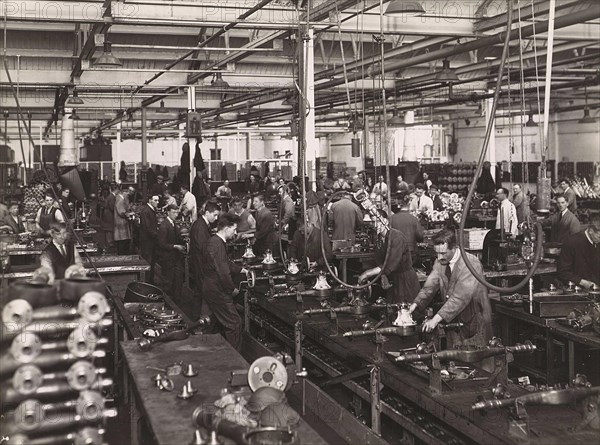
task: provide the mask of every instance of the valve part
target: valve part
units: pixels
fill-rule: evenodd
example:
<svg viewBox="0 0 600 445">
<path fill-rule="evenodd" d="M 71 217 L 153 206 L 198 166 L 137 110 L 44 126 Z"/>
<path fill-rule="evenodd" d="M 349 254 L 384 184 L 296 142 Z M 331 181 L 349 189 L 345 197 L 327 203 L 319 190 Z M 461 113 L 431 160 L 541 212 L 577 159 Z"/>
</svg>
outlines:
<svg viewBox="0 0 600 445">
<path fill-rule="evenodd" d="M 15 426 L 23 431 L 34 431 L 44 419 L 45 414 L 43 405 L 38 400 L 28 399 L 19 404 L 15 411 L 14 418 Z"/>
<path fill-rule="evenodd" d="M 198 392 L 198 390 L 197 389 L 193 387 L 192 382 L 188 380 L 185 385 L 186 388 L 189 393 L 194 394 Z"/>
<path fill-rule="evenodd" d="M 51 352 L 45 353 L 35 358 L 31 363 L 37 366 L 44 371 L 60 366 L 68 366 L 77 361 L 79 358 L 69 353 L 57 352 Z M 0 357 L 0 379 L 6 378 L 7 375 L 12 374 L 22 365 L 11 356 Z M 102 350 L 98 350 L 89 355 L 91 359 L 100 359 L 106 357 L 106 352 Z"/>
<path fill-rule="evenodd" d="M 194 393 L 188 391 L 187 386 L 188 385 L 184 385 L 181 390 L 177 397 L 181 399 L 186 400 L 192 397 L 193 397 Z"/>
<path fill-rule="evenodd" d="M 12 381 L 14 389 L 21 394 L 26 395 L 34 393 L 41 385 L 43 381 L 43 372 L 35 365 L 28 364 L 20 367 L 16 370 L 13 376 Z"/>
<path fill-rule="evenodd" d="M 196 371 L 191 363 L 189 364 L 188 364 L 183 373 L 184 376 L 189 377 L 193 377 L 198 375 L 198 371 Z"/>
<path fill-rule="evenodd" d="M 16 336 L 11 343 L 10 352 L 16 361 L 22 363 L 29 363 L 39 356 L 42 350 L 42 341 L 37 335 L 29 332 L 25 332 L 20 335 Z"/>
<path fill-rule="evenodd" d="M 101 394 L 95 391 L 86 390 L 81 392 L 77 401 L 76 410 L 76 414 L 87 420 L 97 420 L 103 415 L 105 400 Z"/>
<path fill-rule="evenodd" d="M 81 324 L 72 331 L 67 340 L 67 347 L 70 353 L 78 357 L 82 358 L 87 356 L 95 350 L 98 342 L 98 339 L 95 333 L 90 329 L 89 329 L 87 324 Z"/>
<path fill-rule="evenodd" d="M 12 323 L 24 326 L 31 322 L 33 315 L 33 309 L 30 303 L 23 299 L 16 299 L 7 303 L 2 310 L 2 319 L 3 323 L 8 324 Z"/>
<path fill-rule="evenodd" d="M 85 427 L 77 432 L 74 439 L 74 445 L 101 445 L 104 443 L 103 438 L 103 430 L 96 428 L 89 427 Z"/>
<path fill-rule="evenodd" d="M 168 377 L 163 376 L 159 382 L 157 387 L 161 390 L 167 391 L 171 392 L 174 388 L 174 385 L 173 380 Z"/>
<path fill-rule="evenodd" d="M 72 388 L 81 391 L 90 388 L 97 378 L 96 368 L 90 362 L 83 360 L 79 360 L 72 365 L 66 373 L 66 377 L 69 384 Z"/>
<path fill-rule="evenodd" d="M 284 392 L 288 382 L 288 375 L 285 365 L 277 359 L 271 356 L 265 356 L 257 359 L 250 365 L 248 373 L 248 380 L 250 388 L 254 391 L 263 387 L 271 387 Z"/>
<path fill-rule="evenodd" d="M 65 336 L 81 324 L 86 324 L 89 329 L 94 329 L 99 332 L 108 327 L 112 326 L 113 322 L 109 317 L 92 323 L 81 319 L 65 321 L 66 320 L 55 320 L 33 321 L 31 324 L 23 326 L 17 326 L 9 324 L 2 325 L 2 332 L 0 336 L 0 341 L 11 341 L 22 332 L 33 333 L 44 338 L 59 338 L 63 335 Z"/>
<path fill-rule="evenodd" d="M 106 297 L 101 293 L 96 291 L 87 291 L 79 300 L 77 310 L 80 316 L 88 321 L 93 322 L 101 320 L 110 310 Z"/>
</svg>

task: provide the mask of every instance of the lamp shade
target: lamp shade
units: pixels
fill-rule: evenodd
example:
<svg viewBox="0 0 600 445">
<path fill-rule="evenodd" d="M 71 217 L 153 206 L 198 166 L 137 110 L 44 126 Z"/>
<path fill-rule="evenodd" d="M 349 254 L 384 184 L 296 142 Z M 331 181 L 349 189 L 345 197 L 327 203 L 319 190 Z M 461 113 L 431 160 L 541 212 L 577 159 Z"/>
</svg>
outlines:
<svg viewBox="0 0 600 445">
<path fill-rule="evenodd" d="M 230 86 L 222 77 L 222 73 L 216 73 L 215 78 L 211 83 L 213 87 L 218 88 L 229 88 Z"/>
<path fill-rule="evenodd" d="M 446 83 L 450 83 L 460 81 L 455 71 L 451 67 L 450 69 L 450 64 L 449 60 L 445 59 L 443 61 L 443 66 L 441 71 L 437 72 L 436 77 L 436 81 Z"/>
<path fill-rule="evenodd" d="M 66 102 L 67 105 L 80 105 L 84 104 L 84 102 L 78 95 L 78 91 L 75 89 L 74 88 L 72 95 Z"/>
<path fill-rule="evenodd" d="M 425 13 L 425 10 L 421 4 L 419 0 L 392 0 L 389 4 L 384 14 L 388 16 L 397 16 L 405 14 L 410 15 L 416 15 Z"/>
<path fill-rule="evenodd" d="M 111 46 L 111 42 L 105 40 L 104 45 L 103 54 L 94 61 L 94 67 L 120 67 L 123 65 L 121 61 L 112 54 Z"/>
<path fill-rule="evenodd" d="M 530 113 L 529 116 L 528 120 L 525 125 L 525 127 L 538 127 L 538 124 L 534 121 L 533 117 L 533 113 Z"/>
<path fill-rule="evenodd" d="M 584 111 L 584 116 L 577 122 L 580 124 L 584 124 L 595 123 L 596 119 L 590 116 L 590 108 L 587 106 L 585 106 Z"/>
</svg>

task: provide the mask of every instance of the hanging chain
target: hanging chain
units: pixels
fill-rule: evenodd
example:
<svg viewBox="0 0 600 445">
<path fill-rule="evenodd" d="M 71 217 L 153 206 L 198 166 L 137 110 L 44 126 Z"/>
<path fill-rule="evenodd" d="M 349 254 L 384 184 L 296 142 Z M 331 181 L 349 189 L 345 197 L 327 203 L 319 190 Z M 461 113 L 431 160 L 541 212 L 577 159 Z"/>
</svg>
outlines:
<svg viewBox="0 0 600 445">
<path fill-rule="evenodd" d="M 523 53 L 521 29 L 521 11 L 520 2 L 518 2 L 518 21 L 519 43 L 519 58 L 521 101 L 521 116 L 523 116 L 526 105 L 524 78 L 524 72 Z M 527 151 L 525 146 L 524 133 L 524 127 L 523 122 L 521 122 L 520 129 L 521 154 L 522 174 L 522 180 L 523 184 L 529 184 L 529 171 L 526 164 Z"/>
</svg>

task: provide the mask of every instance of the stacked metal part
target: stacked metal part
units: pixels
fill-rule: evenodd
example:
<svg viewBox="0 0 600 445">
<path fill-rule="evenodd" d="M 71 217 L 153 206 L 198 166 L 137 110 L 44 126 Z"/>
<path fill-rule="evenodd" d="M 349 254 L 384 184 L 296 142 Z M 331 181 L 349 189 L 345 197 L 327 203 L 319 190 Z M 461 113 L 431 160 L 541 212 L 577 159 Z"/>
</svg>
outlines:
<svg viewBox="0 0 600 445">
<path fill-rule="evenodd" d="M 106 408 L 105 390 L 112 386 L 113 382 L 108 376 L 105 361 L 112 319 L 107 316 L 110 310 L 105 294 L 106 288 L 102 280 L 86 279 L 61 280 L 52 286 L 39 282 L 15 282 L 0 294 L 2 309 L 2 323 L 0 337 L 0 413 L 3 418 L 0 428 L 0 437 L 8 437 L 10 444 L 102 444 L 106 419 L 116 416 L 116 410 Z"/>
</svg>

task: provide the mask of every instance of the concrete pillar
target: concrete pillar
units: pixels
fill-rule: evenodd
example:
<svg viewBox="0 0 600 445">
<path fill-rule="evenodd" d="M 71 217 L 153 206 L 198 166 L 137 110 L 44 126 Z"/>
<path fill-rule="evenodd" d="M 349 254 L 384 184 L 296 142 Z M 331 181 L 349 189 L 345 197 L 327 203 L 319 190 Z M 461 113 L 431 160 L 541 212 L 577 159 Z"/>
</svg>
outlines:
<svg viewBox="0 0 600 445">
<path fill-rule="evenodd" d="M 485 110 L 486 116 L 486 127 L 489 122 L 491 118 L 492 122 L 491 134 L 488 146 L 487 153 L 487 161 L 489 161 L 492 167 L 491 170 L 491 174 L 495 182 L 496 180 L 496 146 L 495 142 L 496 138 L 495 121 L 495 117 L 491 113 L 494 101 L 493 97 L 489 97 L 491 98 L 486 99 L 486 106 Z M 493 91 L 488 91 L 488 93 L 493 93 Z M 483 138 L 480 142 L 483 143 Z"/>
<path fill-rule="evenodd" d="M 416 146 L 415 135 L 415 131 L 414 127 L 407 126 L 404 130 L 404 147 L 402 157 L 402 161 L 417 161 Z M 404 118 L 404 122 L 406 125 L 410 125 L 414 124 L 415 120 L 415 114 L 413 110 L 405 111 Z"/>
<path fill-rule="evenodd" d="M 147 151 L 148 151 L 147 142 L 147 108 L 142 106 L 141 113 L 141 150 L 142 150 L 141 154 L 142 170 L 146 170 L 148 166 Z"/>
<path fill-rule="evenodd" d="M 78 160 L 77 147 L 75 139 L 75 132 L 74 128 L 75 120 L 71 118 L 73 111 L 71 108 L 65 108 L 64 114 L 62 118 L 61 133 L 61 142 L 58 166 L 74 166 L 78 164 Z"/>
</svg>

